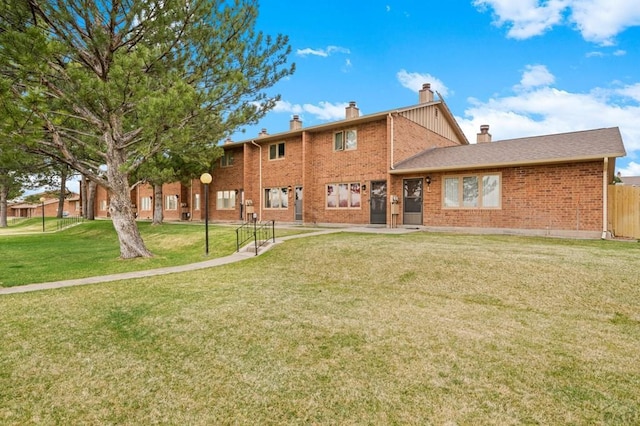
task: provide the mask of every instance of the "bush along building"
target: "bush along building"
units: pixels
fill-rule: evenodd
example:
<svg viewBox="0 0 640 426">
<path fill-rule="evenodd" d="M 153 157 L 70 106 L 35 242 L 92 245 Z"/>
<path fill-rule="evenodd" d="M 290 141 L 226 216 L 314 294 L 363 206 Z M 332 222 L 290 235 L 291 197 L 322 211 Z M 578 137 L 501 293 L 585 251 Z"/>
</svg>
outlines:
<svg viewBox="0 0 640 426">
<path fill-rule="evenodd" d="M 224 155 L 212 171 L 213 180 L 209 187 L 209 220 L 216 221 L 273 220 L 278 222 L 322 225 L 337 224 L 419 227 L 427 229 L 601 238 L 608 233 L 607 188 L 614 178 L 615 159 L 626 155 L 618 127 L 497 141 L 493 141 L 487 125 L 481 126 L 476 143 L 470 144 L 443 99 L 435 96 L 428 83 L 419 92 L 419 104 L 362 116 L 354 101 L 346 107 L 344 120 L 304 128 L 298 116 L 293 116 L 287 132 L 268 134 L 265 128 L 257 137 L 237 142 L 225 141 Z M 204 186 L 196 179 L 189 185 L 175 183 L 163 185 L 164 218 L 168 220 L 204 220 Z M 131 194 L 140 219 L 152 218 L 153 192 L 149 186 L 143 184 Z M 108 194 L 98 195 L 97 206 L 108 206 Z M 96 217 L 104 216 L 105 211 L 96 211 Z"/>
</svg>

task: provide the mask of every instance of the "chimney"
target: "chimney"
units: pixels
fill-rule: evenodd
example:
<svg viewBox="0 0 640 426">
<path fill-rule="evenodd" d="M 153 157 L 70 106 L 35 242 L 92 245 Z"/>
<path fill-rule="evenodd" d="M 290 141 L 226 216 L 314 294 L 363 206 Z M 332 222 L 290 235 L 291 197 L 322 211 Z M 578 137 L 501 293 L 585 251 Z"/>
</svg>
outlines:
<svg viewBox="0 0 640 426">
<path fill-rule="evenodd" d="M 258 135 L 259 138 L 268 136 L 267 130 L 266 128 L 262 128 L 259 134 Z"/>
<path fill-rule="evenodd" d="M 431 87 L 430 83 L 426 83 L 424 84 L 423 84 L 422 88 L 419 92 L 419 103 L 426 103 L 433 102 L 434 100 L 434 93 L 431 89 L 430 87 Z"/>
<path fill-rule="evenodd" d="M 228 145 L 233 143 L 232 139 L 229 137 L 227 137 L 224 143 L 224 145 Z"/>
<path fill-rule="evenodd" d="M 489 132 L 489 125 L 480 125 L 480 133 L 477 134 L 477 143 L 487 143 L 492 141 L 492 137 L 490 133 Z"/>
<path fill-rule="evenodd" d="M 300 120 L 298 115 L 293 115 L 293 117 L 290 121 L 290 131 L 298 130 L 302 128 L 302 121 Z"/>
<path fill-rule="evenodd" d="M 348 107 L 346 107 L 346 119 L 358 118 L 359 114 L 359 110 L 356 105 L 356 101 L 351 101 Z"/>
</svg>

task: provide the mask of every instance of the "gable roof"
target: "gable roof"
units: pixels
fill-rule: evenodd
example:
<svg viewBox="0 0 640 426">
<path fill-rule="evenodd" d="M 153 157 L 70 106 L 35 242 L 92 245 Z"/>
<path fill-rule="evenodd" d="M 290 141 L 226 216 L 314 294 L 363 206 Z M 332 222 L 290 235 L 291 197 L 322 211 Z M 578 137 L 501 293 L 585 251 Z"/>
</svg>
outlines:
<svg viewBox="0 0 640 426">
<path fill-rule="evenodd" d="M 610 128 L 590 130 L 522 138 L 475 144 L 437 148 L 433 148 L 416 155 L 395 165 L 394 169 L 389 172 L 395 174 L 424 171 L 473 169 L 483 168 L 585 161 L 599 159 L 626 156 L 619 128 Z"/>
<path fill-rule="evenodd" d="M 342 128 L 349 126 L 380 120 L 391 114 L 399 114 L 408 117 L 407 113 L 414 111 L 419 111 L 427 107 L 437 105 L 442 107 L 441 112 L 451 127 L 453 132 L 459 139 L 461 143 L 468 144 L 468 140 L 442 97 L 438 94 L 441 99 L 430 102 L 364 115 L 357 117 L 339 120 L 312 126 L 271 134 L 266 134 L 243 140 L 222 145 L 223 148 L 233 148 L 233 145 L 238 145 L 250 143 L 272 142 L 287 137 L 298 135 L 304 132 L 316 132 Z"/>
</svg>

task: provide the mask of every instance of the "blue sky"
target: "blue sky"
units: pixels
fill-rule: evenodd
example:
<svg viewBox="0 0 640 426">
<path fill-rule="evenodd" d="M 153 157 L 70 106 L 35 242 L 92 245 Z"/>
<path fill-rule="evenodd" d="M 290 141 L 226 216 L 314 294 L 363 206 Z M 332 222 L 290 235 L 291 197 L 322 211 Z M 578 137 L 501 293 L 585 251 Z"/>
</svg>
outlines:
<svg viewBox="0 0 640 426">
<path fill-rule="evenodd" d="M 470 141 L 474 143 L 481 124 L 489 124 L 494 140 L 617 126 L 621 130 L 628 156 L 617 160 L 617 168 L 624 175 L 640 175 L 640 0 L 462 0 L 433 1 L 421 0 L 367 0 L 307 2 L 286 2 L 278 0 L 262 0 L 257 28 L 268 34 L 282 33 L 289 36 L 293 51 L 290 60 L 296 63 L 296 72 L 270 89 L 268 93 L 281 95 L 281 102 L 260 123 L 232 136 L 237 141 L 255 137 L 263 127 L 271 134 L 287 131 L 292 115 L 299 114 L 305 127 L 343 119 L 345 105 L 355 100 L 363 115 L 416 104 L 422 83 L 428 83 L 442 95 Z"/>
</svg>

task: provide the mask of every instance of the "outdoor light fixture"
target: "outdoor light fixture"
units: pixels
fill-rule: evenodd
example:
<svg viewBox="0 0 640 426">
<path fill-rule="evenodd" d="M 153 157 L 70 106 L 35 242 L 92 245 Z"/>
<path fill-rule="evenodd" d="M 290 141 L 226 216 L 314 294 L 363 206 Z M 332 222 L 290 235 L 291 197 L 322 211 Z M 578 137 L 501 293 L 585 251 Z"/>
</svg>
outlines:
<svg viewBox="0 0 640 426">
<path fill-rule="evenodd" d="M 200 177 L 201 184 L 204 184 L 205 206 L 205 254 L 208 255 L 209 253 L 209 244 L 208 227 L 209 207 L 208 196 L 209 190 L 208 186 L 212 181 L 212 176 L 208 173 L 203 173 Z"/>
<path fill-rule="evenodd" d="M 425 182 L 426 182 L 429 187 L 432 181 L 430 176 L 428 176 L 425 178 Z"/>
<path fill-rule="evenodd" d="M 363 184 L 362 187 L 362 191 L 366 191 L 367 186 L 365 185 L 367 184 Z"/>
</svg>

